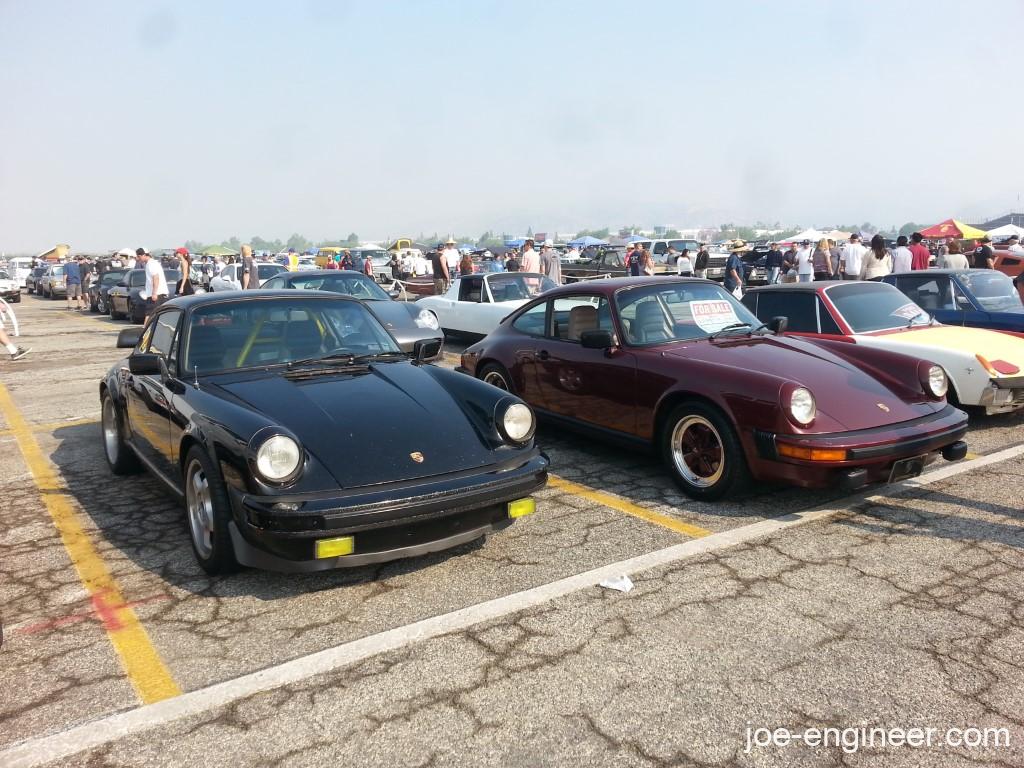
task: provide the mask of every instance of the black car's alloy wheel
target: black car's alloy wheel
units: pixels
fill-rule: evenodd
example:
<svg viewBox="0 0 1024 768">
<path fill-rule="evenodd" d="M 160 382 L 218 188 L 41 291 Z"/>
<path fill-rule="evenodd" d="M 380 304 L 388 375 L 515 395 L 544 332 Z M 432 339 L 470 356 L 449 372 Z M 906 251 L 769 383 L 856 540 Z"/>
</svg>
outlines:
<svg viewBox="0 0 1024 768">
<path fill-rule="evenodd" d="M 127 446 L 124 440 L 123 422 L 116 405 L 109 393 L 104 393 L 101 405 L 101 425 L 105 455 L 112 472 L 119 475 L 131 474 L 137 472 L 141 469 L 140 463 L 131 448 Z"/>
<path fill-rule="evenodd" d="M 193 550 L 199 565 L 210 575 L 229 573 L 238 568 L 228 526 L 231 516 L 230 505 L 223 481 L 207 455 L 199 446 L 193 446 L 187 454 L 183 479 L 188 524 Z"/>
<path fill-rule="evenodd" d="M 699 402 L 683 403 L 673 409 L 665 423 L 662 432 L 662 451 L 664 459 L 676 482 L 686 494 L 698 500 L 711 501 L 741 490 L 746 484 L 749 474 L 742 448 L 730 423 L 716 408 Z"/>
<path fill-rule="evenodd" d="M 493 363 L 487 365 L 480 371 L 479 378 L 485 382 L 502 390 L 513 393 L 513 389 L 510 376 L 506 370 L 502 366 Z"/>
</svg>

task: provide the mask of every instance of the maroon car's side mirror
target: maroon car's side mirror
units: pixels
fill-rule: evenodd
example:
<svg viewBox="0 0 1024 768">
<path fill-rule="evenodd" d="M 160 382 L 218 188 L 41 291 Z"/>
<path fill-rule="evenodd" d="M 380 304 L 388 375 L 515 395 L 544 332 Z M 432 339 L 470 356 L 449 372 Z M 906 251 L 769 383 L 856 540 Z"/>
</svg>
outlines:
<svg viewBox="0 0 1024 768">
<path fill-rule="evenodd" d="M 604 329 L 584 330 L 580 335 L 580 343 L 583 348 L 594 349 L 609 349 L 614 346 L 614 338 L 611 331 Z"/>
</svg>

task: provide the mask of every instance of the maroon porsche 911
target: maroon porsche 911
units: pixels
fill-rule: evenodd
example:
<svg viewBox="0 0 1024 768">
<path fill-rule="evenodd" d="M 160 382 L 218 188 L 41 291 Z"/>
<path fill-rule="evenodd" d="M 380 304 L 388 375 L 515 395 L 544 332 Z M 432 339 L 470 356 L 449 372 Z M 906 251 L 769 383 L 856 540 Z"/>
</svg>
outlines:
<svg viewBox="0 0 1024 768">
<path fill-rule="evenodd" d="M 807 487 L 841 486 L 850 489 L 872 482 L 894 481 L 914 476 L 939 455 L 951 461 L 966 455 L 967 416 L 944 401 L 948 382 L 941 367 L 916 358 L 842 342 L 783 336 L 785 317 L 765 325 L 716 282 L 688 278 L 642 277 L 582 282 L 551 290 L 507 316 L 496 331 L 464 352 L 460 370 L 520 396 L 545 420 L 633 446 L 640 445 L 658 450 L 679 486 L 691 497 L 711 501 L 741 488 L 750 478 Z"/>
</svg>

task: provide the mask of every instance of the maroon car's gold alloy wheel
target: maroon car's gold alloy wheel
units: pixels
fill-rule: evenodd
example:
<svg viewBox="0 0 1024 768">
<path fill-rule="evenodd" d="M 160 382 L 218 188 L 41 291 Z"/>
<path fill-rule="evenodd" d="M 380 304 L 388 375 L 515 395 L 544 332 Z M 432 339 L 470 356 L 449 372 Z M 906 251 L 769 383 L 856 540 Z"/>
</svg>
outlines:
<svg viewBox="0 0 1024 768">
<path fill-rule="evenodd" d="M 712 423 L 702 416 L 693 414 L 681 419 L 674 428 L 671 441 L 672 457 L 677 470 L 688 483 L 698 487 L 708 487 L 715 484 L 721 478 L 724 468 L 724 452 L 720 435 Z"/>
</svg>

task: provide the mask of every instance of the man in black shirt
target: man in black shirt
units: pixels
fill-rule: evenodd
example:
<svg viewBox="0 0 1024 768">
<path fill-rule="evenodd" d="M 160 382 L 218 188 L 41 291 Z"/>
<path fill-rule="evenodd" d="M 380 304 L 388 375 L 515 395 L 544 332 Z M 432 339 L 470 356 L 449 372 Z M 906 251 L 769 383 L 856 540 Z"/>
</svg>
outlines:
<svg viewBox="0 0 1024 768">
<path fill-rule="evenodd" d="M 987 234 L 980 239 L 981 245 L 974 251 L 974 268 L 981 269 L 994 269 L 994 251 L 991 245 L 991 239 Z"/>
<path fill-rule="evenodd" d="M 447 261 L 443 254 L 444 244 L 438 243 L 434 249 L 427 254 L 432 269 L 435 292 L 435 295 L 441 295 L 447 292 L 450 282 L 450 276 L 448 270 Z"/>
<path fill-rule="evenodd" d="M 777 284 L 781 278 L 781 270 L 783 265 L 784 259 L 782 252 L 780 251 L 777 243 L 773 242 L 768 245 L 770 249 L 766 255 L 765 265 L 767 273 L 767 281 L 769 285 Z"/>
</svg>

